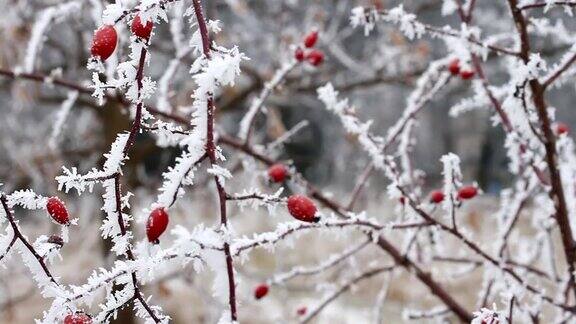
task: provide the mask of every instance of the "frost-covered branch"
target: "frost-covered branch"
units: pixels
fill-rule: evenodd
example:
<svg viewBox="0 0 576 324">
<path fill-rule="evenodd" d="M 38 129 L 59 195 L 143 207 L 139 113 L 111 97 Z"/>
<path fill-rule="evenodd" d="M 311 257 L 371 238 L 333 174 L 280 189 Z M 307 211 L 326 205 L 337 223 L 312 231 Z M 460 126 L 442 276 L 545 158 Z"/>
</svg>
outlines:
<svg viewBox="0 0 576 324">
<path fill-rule="evenodd" d="M 314 307 L 299 323 L 307 323 L 313 319 L 320 312 L 332 301 L 342 294 L 348 290 L 354 285 L 361 281 L 382 273 L 386 271 L 391 271 L 395 269 L 395 266 L 382 266 L 378 267 L 374 267 L 356 276 L 341 284 L 332 292 L 323 297 L 319 304 Z"/>
</svg>

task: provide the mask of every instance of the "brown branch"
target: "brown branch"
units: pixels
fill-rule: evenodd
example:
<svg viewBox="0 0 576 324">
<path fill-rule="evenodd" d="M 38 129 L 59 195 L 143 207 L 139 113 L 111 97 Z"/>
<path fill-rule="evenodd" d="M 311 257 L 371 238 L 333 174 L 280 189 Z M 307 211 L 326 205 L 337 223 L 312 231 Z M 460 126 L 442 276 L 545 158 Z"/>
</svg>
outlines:
<svg viewBox="0 0 576 324">
<path fill-rule="evenodd" d="M 136 77 L 138 100 L 136 108 L 136 114 L 127 140 L 122 152 L 124 160 L 127 157 L 129 149 L 133 146 L 141 125 L 142 111 L 143 104 L 140 97 L 142 88 L 143 75 L 147 52 L 147 48 L 145 45 L 141 50 Z M 122 197 L 120 183 L 121 173 L 119 171 L 113 174 L 115 189 L 116 211 L 118 215 L 118 222 L 122 236 L 126 236 L 127 232 L 123 217 L 121 197 Z M 161 321 L 148 304 L 144 298 L 142 293 L 140 290 L 135 271 L 131 272 L 132 285 L 134 289 L 134 296 L 129 300 L 138 299 L 151 317 L 156 323 L 160 323 Z M 135 261 L 134 255 L 130 246 L 127 246 L 126 254 L 131 261 Z"/>
<path fill-rule="evenodd" d="M 408 71 L 403 74 L 390 76 L 384 75 L 378 75 L 358 80 L 350 81 L 346 83 L 338 84 L 334 84 L 334 89 L 340 92 L 344 92 L 376 86 L 383 84 L 410 84 L 410 79 L 420 75 L 425 71 L 421 70 L 415 70 L 413 71 Z M 294 91 L 303 92 L 314 92 L 326 83 L 315 83 L 310 85 L 295 87 Z"/>
<path fill-rule="evenodd" d="M 116 210 L 118 217 L 118 222 L 122 236 L 125 236 L 127 232 L 123 217 L 121 197 L 120 178 L 120 173 L 117 173 L 114 178 L 115 188 Z M 145 300 L 140 290 L 137 280 L 135 270 L 131 274 L 132 283 L 134 290 L 134 296 L 131 300 L 135 298 L 139 300 L 142 304 L 151 317 L 156 323 L 160 323 L 160 320 Z M 135 258 L 131 248 L 128 245 L 126 253 L 130 261 L 135 261 Z"/>
<path fill-rule="evenodd" d="M 471 37 L 466 38 L 466 40 L 471 43 L 488 49 L 497 53 L 502 54 L 513 56 L 518 56 L 519 54 L 518 52 L 504 48 L 492 45 L 486 44 L 478 40 Z M 423 23 L 420 23 L 425 30 L 433 34 L 451 37 L 458 38 L 462 38 L 461 34 L 455 31 L 450 30 L 446 30 L 435 26 Z M 385 15 L 388 13 L 384 10 L 379 12 L 380 14 Z"/>
<path fill-rule="evenodd" d="M 326 298 L 308 314 L 307 314 L 305 318 L 300 321 L 301 324 L 308 323 L 324 309 L 327 305 L 338 297 L 342 294 L 347 291 L 353 286 L 359 282 L 372 277 L 378 274 L 388 271 L 392 271 L 396 266 L 382 266 L 384 267 L 379 267 L 368 270 L 354 277 L 340 287 Z"/>
<path fill-rule="evenodd" d="M 538 8 L 542 8 L 548 5 L 548 3 L 537 3 L 533 4 L 529 4 L 517 8 L 520 10 L 525 10 Z M 552 3 L 553 5 L 566 6 L 576 7 L 576 2 L 572 1 L 556 1 Z"/>
<path fill-rule="evenodd" d="M 431 275 L 423 270 L 412 260 L 407 256 L 402 255 L 397 248 L 383 237 L 379 236 L 376 242 L 378 246 L 389 254 L 393 258 L 395 262 L 407 269 L 412 271 L 419 280 L 430 289 L 431 293 L 437 297 L 454 313 L 455 313 L 462 322 L 470 322 L 473 315 L 469 312 L 457 301 L 438 283 L 433 279 Z M 221 142 L 244 153 L 249 155 L 267 165 L 273 165 L 275 161 L 257 152 L 240 141 L 227 135 L 221 134 L 219 138 Z M 320 191 L 311 184 L 302 180 L 310 195 L 325 206 L 337 214 L 345 217 L 345 207 L 327 197 Z"/>
<path fill-rule="evenodd" d="M 14 236 L 18 238 L 34 256 L 42 268 L 44 272 L 49 278 L 51 282 L 57 285 L 58 284 L 48 268 L 44 260 L 29 242 L 21 232 L 14 218 L 12 211 L 9 206 L 6 197 L 4 193 L 0 193 L 0 200 L 2 204 L 4 210 L 7 216 L 7 218 L 14 232 Z"/>
<path fill-rule="evenodd" d="M 7 256 L 14 244 L 17 240 L 19 238 L 15 235 L 13 235 L 13 237 L 6 249 L 4 253 L 1 255 L 0 256 L 0 261 L 5 257 Z"/>
<path fill-rule="evenodd" d="M 559 170 L 557 164 L 558 157 L 556 149 L 556 136 L 552 129 L 545 98 L 545 93 L 546 87 L 540 83 L 537 79 L 533 79 L 528 82 L 532 92 L 532 99 L 538 115 L 541 125 L 541 131 L 545 139 L 546 160 L 550 175 L 551 187 L 550 196 L 554 203 L 556 212 L 556 218 L 560 231 L 568 270 L 569 284 L 573 289 L 574 296 L 576 299 L 576 285 L 575 270 L 576 254 L 574 238 L 570 224 L 569 215 Z M 526 21 L 521 11 L 517 6 L 517 0 L 507 0 L 520 38 L 520 43 L 521 51 L 520 56 L 524 63 L 528 63 L 530 54 L 530 44 Z"/>
<path fill-rule="evenodd" d="M 134 8 L 134 9 L 124 11 L 121 16 L 117 18 L 114 22 L 116 24 L 118 23 L 127 17 L 131 15 L 134 15 L 142 11 L 147 11 L 152 9 L 157 6 L 159 6 L 163 9 L 169 3 L 177 1 L 178 0 L 163 0 L 156 3 L 154 3 L 145 8 L 141 9 Z"/>
<path fill-rule="evenodd" d="M 92 90 L 77 83 L 71 81 L 58 78 L 53 78 L 47 74 L 39 73 L 17 73 L 11 70 L 3 68 L 0 68 L 0 75 L 16 80 L 20 79 L 38 82 L 48 85 L 57 85 L 64 88 L 77 91 L 82 94 L 87 95 L 92 95 Z M 160 116 L 181 124 L 188 124 L 188 120 L 185 118 L 177 115 L 164 112 L 150 106 L 146 106 L 147 110 L 148 110 L 155 115 Z M 111 101 L 120 103 L 124 106 L 130 106 L 131 103 L 123 97 L 115 95 L 105 94 L 106 99 Z"/>
<path fill-rule="evenodd" d="M 438 221 L 419 207 L 417 203 L 410 197 L 402 186 L 397 185 L 397 189 L 401 191 L 406 198 L 408 202 L 415 212 L 427 221 L 432 223 L 442 230 L 450 234 L 491 264 L 499 268 L 506 273 L 532 293 L 542 298 L 542 299 L 550 304 L 572 313 L 576 313 L 576 307 L 562 304 L 556 301 L 551 297 L 543 294 L 540 290 L 529 284 L 518 274 L 512 269 L 505 267 L 501 267 L 499 260 L 498 260 L 491 256 L 474 242 L 468 239 L 453 227 L 445 225 L 444 223 Z"/>
<path fill-rule="evenodd" d="M 546 88 L 551 85 L 555 81 L 565 72 L 570 68 L 570 66 L 576 62 L 576 53 L 574 53 L 570 59 L 565 62 L 562 66 L 558 68 L 558 70 L 547 79 L 543 82 L 543 87 Z"/>
<path fill-rule="evenodd" d="M 212 166 L 217 165 L 216 146 L 214 132 L 214 112 L 215 108 L 213 94 L 208 93 L 207 106 L 207 133 L 206 152 Z M 229 302 L 231 321 L 236 323 L 237 319 L 236 294 L 233 261 L 230 249 L 229 243 L 225 241 L 224 248 L 228 278 L 229 298 Z M 202 5 L 200 0 L 193 0 L 193 6 L 201 36 L 204 56 L 209 59 L 211 56 L 211 42 L 206 22 L 204 17 Z M 221 224 L 224 228 L 228 227 L 226 199 L 226 193 L 224 188 L 215 174 L 214 180 L 218 193 L 220 209 L 220 220 Z"/>
</svg>

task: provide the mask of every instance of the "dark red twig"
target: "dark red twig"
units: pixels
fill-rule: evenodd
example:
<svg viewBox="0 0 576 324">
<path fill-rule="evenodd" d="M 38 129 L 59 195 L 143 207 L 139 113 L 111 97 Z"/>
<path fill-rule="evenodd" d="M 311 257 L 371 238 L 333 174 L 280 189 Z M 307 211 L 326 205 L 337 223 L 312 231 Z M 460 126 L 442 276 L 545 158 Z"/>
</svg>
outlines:
<svg viewBox="0 0 576 324">
<path fill-rule="evenodd" d="M 546 153 L 546 160 L 550 175 L 551 187 L 550 196 L 554 203 L 556 214 L 556 218 L 560 231 L 566 260 L 569 279 L 569 283 L 576 299 L 576 280 L 575 276 L 576 248 L 570 223 L 567 205 L 560 174 L 557 164 L 558 155 L 556 149 L 556 136 L 553 131 L 545 99 L 545 95 L 546 87 L 540 83 L 537 79 L 532 79 L 528 83 L 532 91 L 532 99 L 540 121 L 541 132 L 545 139 L 544 145 Z M 530 58 L 530 41 L 528 33 L 527 24 L 522 12 L 517 6 L 517 0 L 508 0 L 508 2 L 520 40 L 520 45 L 521 49 L 520 56 L 524 63 L 528 63 Z"/>
<path fill-rule="evenodd" d="M 37 260 L 44 272 L 49 278 L 52 283 L 58 285 L 54 277 L 51 273 L 46 264 L 43 257 L 39 255 L 32 245 L 24 236 L 21 232 L 14 218 L 12 211 L 9 206 L 5 194 L 1 193 L 0 198 L 3 208 L 7 216 L 7 218 L 14 232 L 14 236 L 20 240 L 33 255 Z M 14 239 L 10 245 L 10 246 L 14 243 Z"/>
<path fill-rule="evenodd" d="M 213 94 L 205 94 L 208 96 L 207 103 L 207 135 L 206 152 L 212 166 L 217 165 L 216 146 L 214 132 L 214 116 L 215 110 Z M 234 273 L 233 261 L 230 249 L 229 242 L 224 242 L 224 251 L 226 262 L 228 279 L 229 293 L 229 303 L 231 319 L 235 323 L 237 320 L 236 292 Z M 194 11 L 196 16 L 200 33 L 202 39 L 203 53 L 206 58 L 211 58 L 211 42 L 205 18 L 204 17 L 202 5 L 200 0 L 193 0 Z M 226 200 L 227 196 L 224 188 L 217 176 L 213 176 L 218 193 L 220 209 L 220 218 L 221 224 L 224 228 L 228 227 Z"/>
</svg>

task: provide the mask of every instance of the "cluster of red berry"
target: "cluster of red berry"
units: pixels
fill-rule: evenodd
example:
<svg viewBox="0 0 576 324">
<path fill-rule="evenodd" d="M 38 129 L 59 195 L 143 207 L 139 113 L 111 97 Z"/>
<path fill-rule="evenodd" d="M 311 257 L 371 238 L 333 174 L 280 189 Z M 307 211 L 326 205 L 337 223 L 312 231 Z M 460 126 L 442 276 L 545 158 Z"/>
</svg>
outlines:
<svg viewBox="0 0 576 324">
<path fill-rule="evenodd" d="M 291 215 L 298 220 L 306 222 L 316 222 L 320 219 L 316 215 L 317 210 L 315 205 L 312 200 L 305 196 L 296 194 L 289 197 L 287 203 L 288 210 Z M 289 176 L 289 171 L 287 167 L 281 163 L 277 163 L 268 168 L 268 177 L 270 181 L 277 183 L 283 183 Z"/>
<path fill-rule="evenodd" d="M 478 193 L 478 190 L 476 186 L 472 185 L 462 186 L 458 191 L 457 199 L 462 200 L 466 200 L 474 198 Z M 430 193 L 430 202 L 436 204 L 438 204 L 445 200 L 445 195 L 442 190 L 435 190 Z"/>
<path fill-rule="evenodd" d="M 469 185 L 459 188 L 457 196 L 458 200 L 468 200 L 474 198 L 478 193 L 478 188 L 473 185 Z M 430 193 L 429 197 L 429 201 L 434 204 L 438 204 L 445 200 L 445 195 L 442 190 L 434 190 Z M 406 201 L 405 197 L 400 197 L 399 201 L 403 206 Z"/>
<path fill-rule="evenodd" d="M 448 71 L 454 76 L 460 76 L 464 80 L 468 80 L 474 77 L 475 71 L 467 69 L 462 69 L 460 63 L 460 59 L 454 59 L 449 63 L 448 67 Z M 559 122 L 555 124 L 555 131 L 558 136 L 569 132 L 569 127 L 566 123 Z"/>
<path fill-rule="evenodd" d="M 112 55 L 116 48 L 118 36 L 114 26 L 110 25 L 105 25 L 96 30 L 92 41 L 91 52 L 92 56 L 97 57 L 104 61 Z M 152 21 L 147 21 L 145 25 L 143 25 L 139 15 L 136 15 L 132 21 L 131 30 L 133 34 L 145 40 L 148 40 L 151 34 L 153 27 Z"/>
<path fill-rule="evenodd" d="M 463 80 L 467 80 L 471 79 L 474 75 L 476 73 L 472 70 L 468 69 L 462 69 L 460 65 L 460 61 L 457 59 L 453 59 L 448 66 L 448 69 L 451 74 L 455 76 L 459 75 Z"/>
<path fill-rule="evenodd" d="M 306 35 L 303 41 L 304 49 L 300 46 L 295 49 L 294 56 L 297 61 L 300 62 L 306 61 L 313 66 L 319 66 L 324 60 L 324 54 L 321 50 L 315 49 L 311 49 L 316 45 L 319 35 L 318 31 L 313 31 Z"/>
</svg>

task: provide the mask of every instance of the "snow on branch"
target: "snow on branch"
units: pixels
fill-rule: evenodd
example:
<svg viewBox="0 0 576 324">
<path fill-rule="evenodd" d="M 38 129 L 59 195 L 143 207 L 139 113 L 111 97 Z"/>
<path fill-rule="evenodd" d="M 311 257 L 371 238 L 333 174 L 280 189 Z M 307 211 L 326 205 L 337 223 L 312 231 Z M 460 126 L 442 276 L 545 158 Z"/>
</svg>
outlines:
<svg viewBox="0 0 576 324">
<path fill-rule="evenodd" d="M 100 182 L 108 181 L 113 178 L 116 173 L 120 172 L 120 169 L 124 162 L 125 158 L 123 152 L 130 134 L 124 133 L 118 135 L 111 147 L 109 153 L 103 155 L 107 159 L 104 163 L 102 170 L 94 169 L 84 174 L 79 174 L 76 167 L 69 168 L 63 167 L 64 174 L 56 177 L 56 181 L 58 182 L 58 189 L 67 192 L 72 189 L 76 190 L 79 195 L 87 189 L 92 192 L 94 184 Z"/>
<path fill-rule="evenodd" d="M 69 2 L 49 7 L 40 12 L 33 26 L 31 36 L 27 46 L 26 55 L 24 61 L 24 67 L 23 65 L 24 72 L 31 72 L 35 70 L 36 59 L 41 49 L 46 37 L 45 34 L 50 27 L 50 24 L 57 20 L 61 20 L 74 13 L 78 12 L 81 7 L 81 1 L 71 1 Z"/>
<path fill-rule="evenodd" d="M 323 102 L 327 109 L 339 117 L 346 131 L 350 134 L 358 136 L 358 140 L 363 148 L 370 156 L 374 164 L 378 168 L 383 168 L 385 156 L 382 154 L 384 140 L 382 137 L 376 136 L 370 133 L 370 128 L 372 124 L 372 121 L 362 122 L 356 117 L 356 111 L 355 107 L 350 105 L 347 99 L 339 100 L 338 97 L 338 91 L 335 90 L 331 83 L 329 83 L 317 90 L 319 99 Z"/>
</svg>

